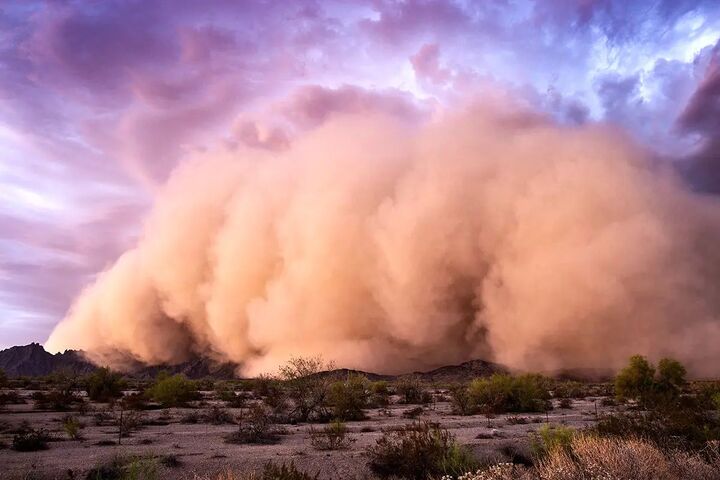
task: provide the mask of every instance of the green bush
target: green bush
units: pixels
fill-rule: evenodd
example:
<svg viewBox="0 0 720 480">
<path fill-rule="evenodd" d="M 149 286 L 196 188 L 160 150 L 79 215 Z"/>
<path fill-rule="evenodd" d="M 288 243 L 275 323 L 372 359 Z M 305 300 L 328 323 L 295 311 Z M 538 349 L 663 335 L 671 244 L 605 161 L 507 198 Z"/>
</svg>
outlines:
<svg viewBox="0 0 720 480">
<path fill-rule="evenodd" d="M 661 359 L 658 365 L 657 374 L 655 368 L 644 356 L 636 355 L 630 358 L 628 365 L 618 373 L 615 379 L 615 392 L 617 397 L 622 400 L 631 399 L 636 400 L 645 408 L 652 408 L 659 405 L 667 405 L 677 402 L 685 384 L 686 371 L 684 366 L 674 359 L 665 358 Z"/>
<path fill-rule="evenodd" d="M 86 390 L 89 398 L 94 401 L 101 402 L 108 402 L 114 399 L 122 397 L 125 384 L 121 374 L 114 372 L 106 367 L 98 369 L 87 377 L 86 382 Z"/>
<path fill-rule="evenodd" d="M 424 480 L 428 478 L 438 478 L 444 475 L 457 475 L 474 470 L 478 465 L 468 450 L 456 443 L 453 436 L 446 430 L 436 425 L 423 422 L 406 426 L 399 430 L 384 433 L 375 444 L 368 447 L 366 453 L 369 458 L 369 466 L 374 473 L 383 478 L 394 477 L 417 480 Z"/>
<path fill-rule="evenodd" d="M 158 458 L 153 456 L 116 456 L 108 462 L 103 463 L 89 470 L 86 475 L 86 480 L 155 480 L 159 478 L 159 471 Z"/>
<path fill-rule="evenodd" d="M 199 398 L 199 394 L 195 382 L 188 379 L 183 375 L 179 374 L 168 376 L 164 374 L 159 374 L 156 382 L 147 392 L 151 399 L 159 403 L 164 407 L 173 407 L 184 406 L 188 402 Z"/>
<path fill-rule="evenodd" d="M 77 418 L 71 415 L 66 415 L 62 420 L 63 429 L 71 440 L 77 440 L 82 438 L 81 430 L 84 426 Z"/>
<path fill-rule="evenodd" d="M 359 375 L 349 375 L 345 381 L 338 381 L 330 384 L 329 403 L 332 408 L 334 417 L 337 419 L 346 421 L 353 420 L 361 420 L 366 418 L 364 410 L 366 408 L 369 396 L 369 383 L 366 377 Z"/>
<path fill-rule="evenodd" d="M 531 448 L 535 456 L 542 457 L 552 452 L 557 449 L 563 449 L 568 450 L 570 447 L 575 434 L 574 430 L 570 428 L 562 426 L 555 426 L 543 425 L 531 438 Z"/>
<path fill-rule="evenodd" d="M 630 358 L 628 365 L 618 373 L 615 379 L 615 388 L 616 396 L 620 399 L 638 399 L 645 400 L 651 395 L 655 384 L 654 380 L 655 370 L 645 357 L 639 355 L 635 355 Z"/>
<path fill-rule="evenodd" d="M 676 360 L 668 358 L 663 358 L 658 362 L 657 381 L 657 388 L 661 391 L 667 391 L 680 392 L 686 383 L 686 369 L 681 363 Z"/>
<path fill-rule="evenodd" d="M 549 380 L 541 375 L 533 374 L 528 374 L 516 377 L 505 374 L 495 374 L 490 377 L 473 380 L 469 387 L 469 393 L 473 405 L 480 410 L 489 413 L 524 412 L 540 412 L 550 410 Z"/>
</svg>

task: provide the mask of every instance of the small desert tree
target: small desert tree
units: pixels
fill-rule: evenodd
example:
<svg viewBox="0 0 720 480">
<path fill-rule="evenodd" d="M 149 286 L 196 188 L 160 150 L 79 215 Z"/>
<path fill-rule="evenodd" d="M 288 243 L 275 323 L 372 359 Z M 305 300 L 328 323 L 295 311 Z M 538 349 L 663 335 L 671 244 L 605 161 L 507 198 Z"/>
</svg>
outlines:
<svg viewBox="0 0 720 480">
<path fill-rule="evenodd" d="M 327 376 L 320 373 L 333 368 L 331 364 L 325 364 L 321 357 L 304 358 L 300 357 L 292 357 L 279 371 L 280 377 L 283 381 L 286 394 L 293 404 L 290 416 L 294 421 L 306 422 L 315 417 L 323 418 L 328 416 L 325 407 L 329 391 L 330 382 Z"/>
<path fill-rule="evenodd" d="M 668 358 L 660 359 L 657 370 L 644 356 L 636 355 L 630 358 L 628 366 L 619 372 L 615 380 L 615 386 L 616 396 L 622 399 L 637 399 L 645 408 L 660 405 L 666 405 L 676 400 L 686 382 L 686 368 L 676 360 Z"/>
<path fill-rule="evenodd" d="M 366 408 L 370 394 L 369 389 L 369 382 L 366 377 L 359 375 L 349 375 L 345 381 L 338 381 L 331 384 L 329 395 L 329 402 L 333 409 L 333 414 L 336 419 L 345 420 L 361 420 L 365 418 L 365 414 L 363 410 Z"/>
<path fill-rule="evenodd" d="M 99 368 L 87 377 L 86 384 L 86 390 L 89 398 L 94 401 L 105 402 L 122 397 L 125 384 L 121 374 L 113 371 L 106 367 Z"/>
<path fill-rule="evenodd" d="M 686 369 L 679 361 L 669 358 L 663 358 L 658 362 L 657 377 L 657 385 L 660 390 L 666 392 L 680 392 L 682 388 L 686 383 Z"/>
<path fill-rule="evenodd" d="M 655 368 L 650 364 L 646 358 L 640 355 L 634 355 L 629 360 L 629 364 L 618 373 L 615 379 L 615 388 L 616 396 L 622 399 L 638 399 L 641 403 L 645 403 L 652 394 L 655 384 L 654 380 Z"/>
</svg>

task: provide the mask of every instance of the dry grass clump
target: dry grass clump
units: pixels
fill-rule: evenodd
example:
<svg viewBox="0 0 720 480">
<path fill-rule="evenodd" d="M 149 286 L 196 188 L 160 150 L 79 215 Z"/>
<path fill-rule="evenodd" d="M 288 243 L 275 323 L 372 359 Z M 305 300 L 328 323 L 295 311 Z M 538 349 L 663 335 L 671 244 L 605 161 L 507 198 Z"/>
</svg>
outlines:
<svg viewBox="0 0 720 480">
<path fill-rule="evenodd" d="M 573 480 L 582 479 L 605 480 L 720 480 L 720 451 L 717 443 L 709 444 L 703 455 L 677 451 L 666 452 L 651 443 L 637 439 L 602 438 L 586 435 L 577 435 L 572 440 L 568 448 L 556 448 L 537 461 L 535 467 L 527 468 L 506 463 L 460 476 L 457 480 Z M 453 477 L 447 476 L 442 480 L 449 480 Z"/>
<path fill-rule="evenodd" d="M 715 461 L 711 464 L 698 455 L 684 452 L 664 452 L 650 443 L 636 439 L 599 438 L 590 436 L 578 436 L 572 442 L 569 450 L 556 449 L 536 466 L 537 477 L 550 480 L 567 480 L 579 478 L 587 478 L 629 480 L 670 480 L 693 479 L 701 480 L 720 479 L 720 462 Z"/>
</svg>

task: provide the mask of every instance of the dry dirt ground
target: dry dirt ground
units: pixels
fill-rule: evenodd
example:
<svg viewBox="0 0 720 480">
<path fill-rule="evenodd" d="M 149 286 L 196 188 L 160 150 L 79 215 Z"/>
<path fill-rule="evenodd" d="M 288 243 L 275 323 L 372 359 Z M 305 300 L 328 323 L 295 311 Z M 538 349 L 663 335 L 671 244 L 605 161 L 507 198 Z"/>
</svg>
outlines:
<svg viewBox="0 0 720 480">
<path fill-rule="evenodd" d="M 17 452 L 8 448 L 12 441 L 12 434 L 0 434 L 4 448 L 0 449 L 0 479 L 48 478 L 61 479 L 84 478 L 89 469 L 119 456 L 174 456 L 181 464 L 173 467 L 159 466 L 158 479 L 173 479 L 214 478 L 218 473 L 228 469 L 243 472 L 259 469 L 268 461 L 293 462 L 300 468 L 312 473 L 319 472 L 321 478 L 371 478 L 364 450 L 381 436 L 381 432 L 414 422 L 402 414 L 417 405 L 393 404 L 385 411 L 379 409 L 368 410 L 368 420 L 346 423 L 354 441 L 349 449 L 341 451 L 317 451 L 311 444 L 309 434 L 311 424 L 285 425 L 287 431 L 276 445 L 241 445 L 224 443 L 224 436 L 238 427 L 233 425 L 183 424 L 180 419 L 189 412 L 203 410 L 175 408 L 142 412 L 146 423 L 168 423 L 164 425 L 146 425 L 122 440 L 122 445 L 98 445 L 98 442 L 117 441 L 117 426 L 95 426 L 93 412 L 78 417 L 86 427 L 82 430 L 83 440 L 69 440 L 60 421 L 64 413 L 36 411 L 29 399 L 26 404 L 9 406 L 0 413 L 0 422 L 15 428 L 25 419 L 35 428 L 47 428 L 54 438 L 48 450 L 36 452 Z M 572 408 L 555 408 L 546 414 L 498 415 L 490 419 L 483 415 L 465 416 L 452 415 L 449 401 L 438 401 L 426 406 L 418 419 L 436 422 L 453 433 L 458 441 L 472 449 L 479 460 L 488 462 L 507 461 L 506 448 L 509 444 L 519 451 L 529 453 L 530 434 L 544 424 L 561 425 L 579 429 L 594 424 L 597 414 L 602 415 L 615 408 L 601 406 L 601 397 L 590 397 L 582 400 L 573 400 Z M 511 417 L 523 417 L 528 423 L 514 424 Z M 101 410 L 104 406 L 95 404 L 92 410 Z M 239 415 L 239 409 L 228 409 L 234 415 Z M 28 397 L 31 392 L 22 392 Z"/>
</svg>

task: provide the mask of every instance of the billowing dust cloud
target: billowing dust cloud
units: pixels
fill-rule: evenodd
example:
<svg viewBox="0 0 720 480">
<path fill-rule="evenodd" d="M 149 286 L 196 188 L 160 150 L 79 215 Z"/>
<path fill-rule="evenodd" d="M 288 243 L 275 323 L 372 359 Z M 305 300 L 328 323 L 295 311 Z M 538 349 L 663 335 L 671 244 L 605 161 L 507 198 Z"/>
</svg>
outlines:
<svg viewBox="0 0 720 480">
<path fill-rule="evenodd" d="M 694 193 L 667 167 L 655 164 L 619 132 L 600 126 L 564 128 L 528 113 L 470 110 L 417 126 L 374 115 L 338 117 L 301 137 L 282 153 L 226 151 L 195 158 L 177 169 L 159 197 L 139 242 L 85 290 L 46 343 L 49 349 L 82 348 L 101 361 L 112 362 L 119 352 L 149 363 L 181 361 L 196 353 L 241 363 L 244 375 L 273 370 L 293 355 L 319 355 L 342 366 L 380 372 L 406 372 L 483 357 L 519 369 L 550 371 L 565 368 L 618 367 L 632 354 L 669 355 L 686 361 L 694 375 L 720 374 L 720 207 L 715 199 Z"/>
</svg>

